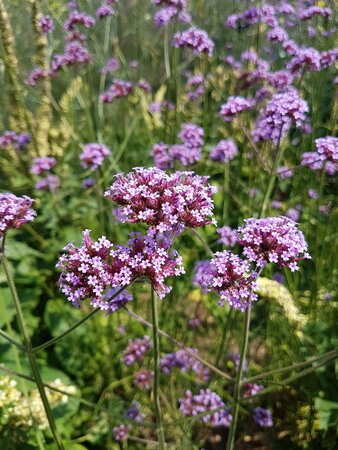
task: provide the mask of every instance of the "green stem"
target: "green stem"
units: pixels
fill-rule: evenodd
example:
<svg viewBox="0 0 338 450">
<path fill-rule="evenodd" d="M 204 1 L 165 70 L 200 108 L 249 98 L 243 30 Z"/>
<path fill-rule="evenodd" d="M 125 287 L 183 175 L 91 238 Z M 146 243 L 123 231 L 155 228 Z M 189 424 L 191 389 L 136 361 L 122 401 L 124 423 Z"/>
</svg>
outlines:
<svg viewBox="0 0 338 450">
<path fill-rule="evenodd" d="M 0 252 L 0 260 L 3 266 L 12 297 L 15 308 L 17 313 L 17 317 L 24 340 L 26 351 L 34 378 L 41 398 L 56 447 L 59 450 L 64 450 L 64 446 L 58 433 L 46 393 L 45 392 L 44 385 L 39 370 L 34 354 L 32 352 L 32 347 L 29 335 L 26 326 L 21 306 L 16 289 L 13 278 L 11 274 L 6 256 L 2 248 Z"/>
<path fill-rule="evenodd" d="M 280 144 L 281 138 L 281 131 L 280 134 L 276 148 L 275 156 L 272 168 L 269 177 L 262 204 L 260 212 L 259 217 L 263 217 L 265 215 L 267 208 L 269 202 L 271 197 L 277 176 L 276 173 L 276 168 L 277 168 L 282 157 L 282 152 Z"/>
<path fill-rule="evenodd" d="M 100 310 L 100 308 L 95 308 L 95 309 L 91 311 L 64 332 L 48 341 L 38 346 L 33 348 L 31 351 L 34 353 L 44 349 L 54 344 L 62 338 L 70 333 L 80 326 L 81 324 L 85 322 Z M 128 287 L 126 286 L 125 286 L 121 288 L 113 295 L 106 301 L 108 302 L 112 300 L 116 297 L 123 291 Z"/>
<path fill-rule="evenodd" d="M 243 370 L 244 363 L 246 356 L 248 344 L 249 330 L 250 326 L 251 308 L 250 304 L 249 307 L 245 310 L 244 323 L 242 343 L 240 357 L 240 363 L 237 371 L 234 389 L 234 402 L 232 410 L 232 420 L 227 441 L 226 450 L 233 450 L 235 442 L 235 437 L 237 426 L 239 410 L 239 404 L 241 387 Z"/>
<path fill-rule="evenodd" d="M 320 360 L 325 359 L 332 356 L 337 356 L 338 354 L 338 350 L 333 350 L 331 351 L 323 354 L 312 358 L 310 358 L 306 361 L 301 362 L 291 365 L 276 369 L 271 370 L 255 376 L 248 378 L 245 379 L 245 383 L 252 383 L 256 381 L 261 379 L 266 378 L 271 375 L 278 374 L 307 366 L 311 364 Z"/>
<path fill-rule="evenodd" d="M 169 35 L 168 26 L 167 26 L 165 27 L 164 28 L 164 57 L 166 76 L 168 80 L 169 80 L 171 76 L 170 62 L 169 53 Z"/>
<path fill-rule="evenodd" d="M 23 351 L 26 351 L 26 349 L 24 346 L 9 335 L 7 333 L 0 329 L 0 336 L 1 336 L 9 342 L 19 349 Z"/>
<path fill-rule="evenodd" d="M 162 421 L 160 404 L 159 395 L 160 373 L 160 347 L 158 330 L 159 328 L 158 321 L 158 317 L 157 300 L 154 293 L 154 289 L 151 289 L 151 306 L 152 312 L 153 334 L 154 358 L 154 377 L 153 386 L 154 406 L 157 426 L 158 448 L 160 450 L 164 450 L 165 444 L 163 425 Z"/>
<path fill-rule="evenodd" d="M 229 184 L 230 179 L 229 174 L 230 176 L 230 163 L 228 162 L 229 163 L 225 163 L 224 169 L 223 190 L 223 211 L 222 215 L 223 223 L 222 225 L 226 225 L 225 224 L 228 219 L 229 215 L 229 196 L 230 182 Z"/>
<path fill-rule="evenodd" d="M 193 233 L 202 244 L 205 250 L 210 257 L 213 257 L 214 255 L 212 251 L 207 243 L 194 228 L 191 228 L 192 235 Z"/>
</svg>

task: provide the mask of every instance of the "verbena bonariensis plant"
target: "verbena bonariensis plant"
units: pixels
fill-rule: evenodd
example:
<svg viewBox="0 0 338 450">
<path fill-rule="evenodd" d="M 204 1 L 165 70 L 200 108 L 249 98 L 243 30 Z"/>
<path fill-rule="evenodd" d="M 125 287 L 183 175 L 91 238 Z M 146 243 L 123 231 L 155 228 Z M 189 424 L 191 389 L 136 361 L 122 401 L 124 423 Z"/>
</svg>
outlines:
<svg viewBox="0 0 338 450">
<path fill-rule="evenodd" d="M 0 424 L 0 447 L 10 444 L 19 450 L 22 439 L 41 449 L 78 446 L 148 448 L 210 447 L 218 440 L 229 449 L 250 445 L 266 447 L 276 444 L 318 449 L 322 444 L 316 412 L 326 408 L 325 397 L 334 401 L 332 368 L 315 372 L 338 357 L 333 347 L 335 316 L 332 238 L 334 234 L 335 178 L 337 167 L 336 109 L 334 68 L 338 55 L 335 39 L 335 10 L 306 0 L 294 2 L 233 2 L 170 0 L 123 2 L 112 0 L 85 2 L 5 2 L 0 0 L 1 57 L 4 69 L 0 80 L 7 91 L 1 102 L 4 126 L 0 138 L 0 190 L 31 195 L 39 212 L 35 221 L 29 197 L 0 194 L 1 257 L 25 342 L 16 341 L 17 323 L 7 302 L 8 292 L 1 277 L 1 299 L 7 310 L 0 318 L 0 334 L 17 353 L 10 354 L 6 346 L 2 362 L 16 361 L 16 375 L 37 383 L 46 412 L 30 429 L 19 429 L 28 415 L 25 407 L 19 421 L 17 405 L 12 421 Z M 51 366 L 71 378 L 83 394 L 67 404 L 76 420 L 58 405 L 57 431 L 35 356 L 39 351 L 43 380 Z M 58 257 L 59 286 L 76 310 L 67 307 L 57 291 L 54 264 Z M 32 374 L 25 374 L 19 351 L 27 353 Z M 6 256 L 12 261 L 18 291 L 17 295 Z M 54 435 L 38 430 L 47 420 Z M 0 399 L 0 415 L 7 417 L 9 409 Z M 67 336 L 93 316 L 87 328 Z M 32 18 L 32 33 L 19 33 L 29 27 L 29 12 Z M 84 230 L 82 243 L 78 243 L 79 230 Z M 306 361 L 294 364 L 300 353 Z M 143 328 L 153 329 L 153 340 Z M 19 428 L 18 437 L 7 434 Z M 88 423 L 89 407 L 95 412 Z M 308 260 L 307 240 L 313 260 Z M 24 306 L 23 317 L 18 295 Z"/>
</svg>

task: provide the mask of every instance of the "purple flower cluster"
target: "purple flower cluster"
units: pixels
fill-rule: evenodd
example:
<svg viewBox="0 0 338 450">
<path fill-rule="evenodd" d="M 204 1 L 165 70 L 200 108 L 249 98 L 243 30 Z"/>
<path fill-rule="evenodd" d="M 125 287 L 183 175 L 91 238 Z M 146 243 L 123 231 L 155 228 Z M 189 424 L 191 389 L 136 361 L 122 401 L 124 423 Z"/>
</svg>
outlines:
<svg viewBox="0 0 338 450">
<path fill-rule="evenodd" d="M 161 368 L 164 373 L 168 375 L 172 368 L 177 368 L 184 372 L 192 371 L 196 373 L 198 380 L 202 382 L 205 381 L 209 381 L 210 377 L 209 370 L 205 367 L 198 361 L 190 355 L 189 355 L 185 349 L 183 349 L 173 353 L 167 354 L 161 358 L 160 363 Z M 188 348 L 189 352 L 198 355 L 198 350 L 194 348 Z"/>
<path fill-rule="evenodd" d="M 144 419 L 145 415 L 140 412 L 140 403 L 134 400 L 131 403 L 131 404 L 126 413 L 126 418 L 135 422 L 140 422 Z"/>
<path fill-rule="evenodd" d="M 298 75 L 302 73 L 307 67 L 311 71 L 319 71 L 321 68 L 321 56 L 320 52 L 313 48 L 309 47 L 310 48 L 305 48 L 299 49 L 288 64 L 287 66 L 287 70 L 294 74 Z"/>
<path fill-rule="evenodd" d="M 74 40 L 66 44 L 64 54 L 58 54 L 53 56 L 50 67 L 50 75 L 56 75 L 57 72 L 63 68 L 73 66 L 79 64 L 92 63 L 92 56 L 87 48 L 78 41 Z"/>
<path fill-rule="evenodd" d="M 223 426 L 228 427 L 230 426 L 232 420 L 232 416 L 229 410 L 219 396 L 219 395 L 209 389 L 201 389 L 199 393 L 194 396 L 190 390 L 186 391 L 185 398 L 179 399 L 180 406 L 180 410 L 184 416 L 195 416 L 199 414 L 214 410 L 219 408 L 220 410 L 216 412 L 205 415 L 201 418 L 206 425 L 213 427 Z"/>
<path fill-rule="evenodd" d="M 191 19 L 191 17 L 187 10 L 187 4 L 186 0 L 153 0 L 153 4 L 157 6 L 166 5 L 166 6 L 158 11 L 154 16 L 154 22 L 157 27 L 161 27 L 166 25 L 171 22 L 172 19 L 177 17 L 180 22 L 184 23 L 188 23 Z"/>
<path fill-rule="evenodd" d="M 73 243 L 68 244 L 64 249 L 68 253 L 61 256 L 56 266 L 63 269 L 59 279 L 59 283 L 61 290 L 67 297 L 70 302 L 75 306 L 80 306 L 80 301 L 90 298 L 92 299 L 91 304 L 95 307 L 99 307 L 103 310 L 109 310 L 109 305 L 104 294 L 108 286 L 111 285 L 111 275 L 109 271 L 108 259 L 109 251 L 112 247 L 112 243 L 104 236 L 100 237 L 97 242 L 92 241 L 90 237 L 90 230 L 83 231 L 83 239 L 82 244 L 79 248 L 75 247 Z"/>
<path fill-rule="evenodd" d="M 60 185 L 60 180 L 58 176 L 53 174 L 49 174 L 45 177 L 35 183 L 35 189 L 40 190 L 46 190 L 51 192 L 54 193 L 56 192 Z"/>
<path fill-rule="evenodd" d="M 115 11 L 109 4 L 105 3 L 98 8 L 96 12 L 96 16 L 99 20 L 109 16 L 111 16 L 115 14 Z"/>
<path fill-rule="evenodd" d="M 23 150 L 30 141 L 31 140 L 31 136 L 27 133 L 23 132 L 23 133 L 18 134 L 13 131 L 5 131 L 0 137 L 0 148 L 7 148 L 13 145 L 15 149 L 20 151 Z"/>
<path fill-rule="evenodd" d="M 297 261 L 310 257 L 307 251 L 307 245 L 305 241 L 303 233 L 297 229 L 297 224 L 292 220 L 282 216 L 280 217 L 274 217 L 258 219 L 251 218 L 245 220 L 245 225 L 238 228 L 238 241 L 244 248 L 243 252 L 250 261 L 255 261 L 258 267 L 263 267 L 268 263 L 276 263 L 279 268 L 285 266 L 289 267 L 292 271 L 298 270 Z"/>
<path fill-rule="evenodd" d="M 196 175 L 192 172 L 175 172 L 169 175 L 157 168 L 136 168 L 132 173 L 117 175 L 114 183 L 105 194 L 120 206 L 128 221 L 134 223 L 144 222 L 161 233 L 182 226 L 194 228 L 212 223 L 213 207 L 212 195 L 216 192 L 216 188 L 206 183 L 209 178 Z"/>
<path fill-rule="evenodd" d="M 25 84 L 29 86 L 34 87 L 39 80 L 48 76 L 48 72 L 45 70 L 39 67 L 38 67 L 36 68 L 35 68 L 30 72 L 28 76 L 25 80 Z"/>
<path fill-rule="evenodd" d="M 230 96 L 225 104 L 221 106 L 220 114 L 225 122 L 231 122 L 234 118 L 243 112 L 251 109 L 254 107 L 255 103 L 254 99 L 250 98 L 246 98 L 238 96 Z"/>
<path fill-rule="evenodd" d="M 101 69 L 101 73 L 104 74 L 112 73 L 119 69 L 120 67 L 120 63 L 119 59 L 114 57 L 107 60 L 106 66 Z"/>
<path fill-rule="evenodd" d="M 205 80 L 203 76 L 204 75 L 198 74 L 196 75 L 192 75 L 188 78 L 186 86 L 188 90 L 187 96 L 188 100 L 192 101 L 196 101 L 201 98 L 205 91 L 205 87 L 204 86 Z"/>
<path fill-rule="evenodd" d="M 202 281 L 203 287 L 208 291 L 218 293 L 220 296 L 219 305 L 223 306 L 224 302 L 228 302 L 232 308 L 239 309 L 243 311 L 254 301 L 259 298 L 255 292 L 257 288 L 256 282 L 257 274 L 250 270 L 250 266 L 249 261 L 242 259 L 236 255 L 228 251 L 216 252 L 211 260 L 209 265 L 206 269 Z"/>
<path fill-rule="evenodd" d="M 80 156 L 81 164 L 83 168 L 91 168 L 96 171 L 100 165 L 101 166 L 103 162 L 107 156 L 111 155 L 109 148 L 102 144 L 96 143 L 88 143 L 83 146 L 83 150 Z"/>
<path fill-rule="evenodd" d="M 271 139 L 276 146 L 279 141 L 285 137 L 293 121 L 297 127 L 301 127 L 305 120 L 309 109 L 307 102 L 299 97 L 298 91 L 293 88 L 289 88 L 287 91 L 274 94 L 267 104 L 264 110 L 261 110 L 256 123 L 256 126 L 252 134 L 256 142 L 261 141 L 269 140 Z"/>
<path fill-rule="evenodd" d="M 311 6 L 300 12 L 298 16 L 300 20 L 308 20 L 312 18 L 317 15 L 330 19 L 332 15 L 332 9 L 328 7 Z"/>
<path fill-rule="evenodd" d="M 255 409 L 254 407 L 254 421 L 260 426 L 264 428 L 273 426 L 273 421 L 271 412 L 268 410 L 260 407 L 256 407 Z"/>
<path fill-rule="evenodd" d="M 178 48 L 182 47 L 191 49 L 195 55 L 199 55 L 203 53 L 210 57 L 212 56 L 214 48 L 214 43 L 209 37 L 207 33 L 203 30 L 198 29 L 194 27 L 190 27 L 190 28 L 182 32 L 178 32 L 174 34 L 173 41 L 173 45 Z"/>
<path fill-rule="evenodd" d="M 203 261 L 198 261 L 195 265 L 194 269 L 193 284 L 196 288 L 197 287 L 203 288 L 203 279 L 205 271 L 209 266 L 210 261 L 206 260 L 201 260 Z"/>
<path fill-rule="evenodd" d="M 46 15 L 47 16 L 43 16 L 38 19 L 38 24 L 40 29 L 43 34 L 47 34 L 52 32 L 54 29 L 54 24 L 53 20 L 50 16 Z"/>
<path fill-rule="evenodd" d="M 292 169 L 287 166 L 281 166 L 277 168 L 277 174 L 283 179 L 287 179 L 292 178 L 294 173 Z"/>
<path fill-rule="evenodd" d="M 115 440 L 118 441 L 122 441 L 127 439 L 129 435 L 130 429 L 131 429 L 130 425 L 126 425 L 121 423 L 119 426 L 113 428 L 113 432 Z"/>
<path fill-rule="evenodd" d="M 147 352 L 151 348 L 151 344 L 149 336 L 145 336 L 142 338 L 138 338 L 134 340 L 130 339 L 128 341 L 128 345 L 123 352 L 123 356 L 121 357 L 121 361 L 128 366 L 133 365 L 137 361 L 143 361 Z"/>
<path fill-rule="evenodd" d="M 308 167 L 313 170 L 319 170 L 324 167 L 328 175 L 334 175 L 338 170 L 338 137 L 329 136 L 321 138 L 316 139 L 315 141 L 317 152 L 307 152 L 303 153 L 301 165 Z"/>
<path fill-rule="evenodd" d="M 54 167 L 56 163 L 56 159 L 53 157 L 35 157 L 37 158 L 33 158 L 31 169 L 31 173 L 35 175 L 41 175 L 44 171 L 49 171 Z"/>
<path fill-rule="evenodd" d="M 67 19 L 64 24 L 64 29 L 68 31 L 72 31 L 76 28 L 75 27 L 80 25 L 86 27 L 84 28 L 89 28 L 93 27 L 95 23 L 95 19 L 91 16 L 77 10 L 73 10 L 69 15 Z"/>
<path fill-rule="evenodd" d="M 264 389 L 264 386 L 252 383 L 249 383 L 244 386 L 245 389 L 243 395 L 244 398 L 250 397 L 257 394 L 257 393 L 263 389 Z"/>
<path fill-rule="evenodd" d="M 129 95 L 132 91 L 133 89 L 133 85 L 131 82 L 123 80 L 118 79 L 114 79 L 107 91 L 103 92 L 100 96 L 100 101 L 103 103 L 111 103 L 113 100 L 125 97 Z"/>
<path fill-rule="evenodd" d="M 237 241 L 237 235 L 236 231 L 232 229 L 228 226 L 224 226 L 222 227 L 217 229 L 217 232 L 220 236 L 217 242 L 224 245 L 229 247 L 233 247 L 236 245 Z"/>
<path fill-rule="evenodd" d="M 20 197 L 15 195 L 11 193 L 0 193 L 0 237 L 3 237 L 8 230 L 12 228 L 17 229 L 22 227 L 26 223 L 33 220 L 36 215 L 36 213 L 31 207 L 33 200 L 27 196 Z"/>
<path fill-rule="evenodd" d="M 153 377 L 153 373 L 150 371 L 146 369 L 142 369 L 138 371 L 137 371 L 134 376 L 134 382 L 135 386 L 141 389 L 147 390 L 151 389 Z"/>
<path fill-rule="evenodd" d="M 214 161 L 218 161 L 222 162 L 227 163 L 235 158 L 235 157 L 238 153 L 238 149 L 236 143 L 232 140 L 234 139 L 229 138 L 229 139 L 219 141 L 219 142 L 215 147 L 211 148 L 210 153 L 210 159 Z"/>
<path fill-rule="evenodd" d="M 172 288 L 165 285 L 163 280 L 170 276 L 176 276 L 184 274 L 184 270 L 181 257 L 175 250 L 171 249 L 172 241 L 160 235 L 154 236 L 149 232 L 145 237 L 138 233 L 131 233 L 131 239 L 128 241 L 129 247 L 121 246 L 117 246 L 115 250 L 111 250 L 112 262 L 111 266 L 112 286 L 124 286 L 130 284 L 138 278 L 145 278 L 149 279 L 152 286 L 161 299 L 170 292 Z"/>
<path fill-rule="evenodd" d="M 176 144 L 169 147 L 163 143 L 159 143 L 154 145 L 151 151 L 151 155 L 153 156 L 156 167 L 163 169 L 172 167 L 175 160 L 179 161 L 184 166 L 190 165 L 200 160 L 202 151 L 204 130 L 200 127 L 191 123 L 184 123 L 178 136 L 184 144 Z"/>
<path fill-rule="evenodd" d="M 275 11 L 273 6 L 267 4 L 259 8 L 257 7 L 252 7 L 240 13 L 229 15 L 224 24 L 227 28 L 244 28 L 256 24 L 261 21 L 267 24 L 268 26 L 273 27 L 277 25 L 277 20 L 275 17 Z"/>
</svg>

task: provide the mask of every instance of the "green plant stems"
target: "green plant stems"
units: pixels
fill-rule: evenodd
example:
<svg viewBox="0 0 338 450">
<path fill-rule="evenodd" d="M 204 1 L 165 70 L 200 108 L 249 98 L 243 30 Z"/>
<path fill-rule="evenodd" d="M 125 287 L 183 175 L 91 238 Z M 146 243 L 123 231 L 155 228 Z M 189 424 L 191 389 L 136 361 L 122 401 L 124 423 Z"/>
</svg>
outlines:
<svg viewBox="0 0 338 450">
<path fill-rule="evenodd" d="M 70 333 L 83 323 L 85 322 L 99 311 L 100 311 L 100 308 L 95 308 L 95 309 L 91 311 L 64 332 L 48 341 L 32 349 L 32 353 L 42 350 L 54 344 L 62 338 Z M 116 297 L 123 291 L 128 287 L 126 286 L 125 286 L 121 288 L 106 301 L 108 302 L 115 298 Z"/>
<path fill-rule="evenodd" d="M 251 303 L 248 308 L 245 310 L 244 319 L 243 337 L 240 355 L 240 362 L 237 371 L 234 389 L 234 402 L 232 410 L 232 419 L 230 427 L 229 432 L 226 448 L 226 450 L 233 450 L 235 442 L 235 437 L 237 426 L 239 410 L 239 402 L 240 398 L 243 368 L 248 346 L 248 341 L 250 324 L 251 310 Z"/>
<path fill-rule="evenodd" d="M 158 450 L 164 450 L 165 444 L 164 434 L 161 413 L 160 402 L 159 398 L 160 370 L 160 346 L 158 329 L 159 329 L 158 321 L 158 317 L 157 300 L 154 291 L 151 287 L 151 307 L 152 313 L 153 335 L 154 364 L 154 373 L 153 388 L 154 406 L 157 426 Z"/>
<path fill-rule="evenodd" d="M 273 164 L 268 180 L 266 189 L 264 194 L 264 198 L 262 204 L 260 212 L 259 217 L 263 217 L 265 215 L 273 190 L 277 176 L 276 174 L 276 170 L 282 157 L 283 152 L 281 148 L 280 141 L 281 143 L 281 134 L 282 130 L 281 128 L 278 142 L 276 148 L 274 161 Z"/>
<path fill-rule="evenodd" d="M 26 351 L 26 349 L 24 346 L 9 335 L 7 333 L 0 329 L 0 336 L 1 336 L 13 345 L 19 349 L 23 351 Z"/>
<path fill-rule="evenodd" d="M 11 293 L 14 305 L 17 313 L 17 317 L 24 340 L 26 354 L 27 354 L 33 375 L 44 407 L 47 418 L 57 450 L 65 450 L 58 432 L 56 426 L 45 390 L 44 386 L 36 360 L 35 356 L 32 352 L 32 347 L 29 335 L 26 326 L 21 306 L 16 289 L 14 281 L 9 268 L 8 262 L 3 249 L 0 250 L 0 260 L 3 266 L 4 270 Z"/>
</svg>

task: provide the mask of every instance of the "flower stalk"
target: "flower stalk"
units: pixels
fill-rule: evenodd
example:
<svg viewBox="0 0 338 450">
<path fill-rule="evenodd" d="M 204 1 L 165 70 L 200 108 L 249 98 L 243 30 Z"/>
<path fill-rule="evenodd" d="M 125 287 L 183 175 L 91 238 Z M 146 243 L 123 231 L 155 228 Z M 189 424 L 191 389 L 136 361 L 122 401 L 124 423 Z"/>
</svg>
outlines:
<svg viewBox="0 0 338 450">
<path fill-rule="evenodd" d="M 154 361 L 154 375 L 153 388 L 154 406 L 157 426 L 158 450 L 164 450 L 165 446 L 165 443 L 163 426 L 159 396 L 160 372 L 160 346 L 158 328 L 159 328 L 158 319 L 158 315 L 157 300 L 153 289 L 151 289 L 151 307 L 152 313 L 153 335 Z"/>
<path fill-rule="evenodd" d="M 32 347 L 29 335 L 26 326 L 20 302 L 15 285 L 4 250 L 4 241 L 0 250 L 0 261 L 3 267 L 12 297 L 13 303 L 16 309 L 18 322 L 24 339 L 25 351 L 28 357 L 34 379 L 38 389 L 45 411 L 46 415 L 53 437 L 55 445 L 57 450 L 64 450 L 64 446 L 57 430 L 52 412 L 44 387 L 40 372 L 34 355 L 32 351 Z"/>
</svg>

